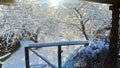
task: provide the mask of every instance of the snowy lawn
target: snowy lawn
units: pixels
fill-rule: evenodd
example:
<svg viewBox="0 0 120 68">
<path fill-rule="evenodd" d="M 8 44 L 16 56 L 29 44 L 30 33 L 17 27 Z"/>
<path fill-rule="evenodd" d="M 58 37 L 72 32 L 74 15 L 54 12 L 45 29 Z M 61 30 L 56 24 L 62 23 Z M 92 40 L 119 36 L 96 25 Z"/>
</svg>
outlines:
<svg viewBox="0 0 120 68">
<path fill-rule="evenodd" d="M 105 58 L 108 52 L 108 47 L 109 45 L 108 40 L 104 39 L 93 39 L 89 41 L 89 45 L 85 47 L 81 46 L 63 46 L 62 49 L 63 50 L 62 55 L 62 62 L 63 64 L 61 65 L 65 66 L 62 68 L 67 68 L 80 67 L 84 68 L 88 67 L 87 68 L 91 67 L 94 68 L 102 68 L 104 61 Z M 25 68 L 25 62 L 24 47 L 27 46 L 28 46 L 28 44 L 34 43 L 31 41 L 21 41 L 21 48 L 16 52 L 7 60 L 4 63 L 3 68 Z M 45 47 L 43 48 L 35 49 L 34 47 L 33 51 L 34 50 L 49 61 L 54 65 L 57 66 L 58 64 L 57 51 L 57 47 Z M 37 56 L 33 53 L 30 51 L 29 50 L 30 54 L 30 64 L 33 65 L 38 65 L 38 66 L 37 67 L 33 67 L 31 68 L 35 68 L 39 67 L 40 64 L 41 66 L 45 66 L 44 68 L 49 68 L 51 68 L 47 66 L 47 67 L 46 66 L 46 63 L 42 60 L 37 57 L 39 56 Z M 75 58 L 71 59 L 69 55 L 76 50 L 78 49 L 78 53 Z M 67 61 L 67 59 L 70 59 L 70 61 Z"/>
<path fill-rule="evenodd" d="M 25 41 L 27 42 L 21 41 L 21 45 L 20 49 L 16 51 L 13 55 L 10 55 L 12 56 L 3 63 L 3 68 L 25 68 L 25 61 L 24 56 L 25 58 L 24 53 L 24 47 L 31 43 L 34 43 L 31 41 Z"/>
<path fill-rule="evenodd" d="M 21 41 L 21 45 L 20 49 L 13 54 L 12 55 L 11 57 L 4 62 L 3 67 L 4 68 L 25 68 L 25 58 L 24 47 L 29 45 L 30 44 L 35 43 L 31 41 Z M 36 50 L 37 49 L 32 49 L 34 50 L 42 56 L 48 60 L 54 65 L 57 66 L 58 64 L 57 51 L 57 47 L 46 47 L 44 48 L 40 48 Z M 72 52 L 77 48 L 80 46 L 71 46 L 67 47 L 69 46 L 65 46 L 63 47 L 62 48 L 63 52 L 62 53 L 62 59 L 63 65 L 65 63 L 67 58 L 71 53 Z M 43 66 L 47 64 L 32 52 L 30 51 L 29 50 L 30 54 L 30 64 L 33 65 L 39 65 L 37 66 L 42 65 L 40 66 L 44 65 Z"/>
</svg>

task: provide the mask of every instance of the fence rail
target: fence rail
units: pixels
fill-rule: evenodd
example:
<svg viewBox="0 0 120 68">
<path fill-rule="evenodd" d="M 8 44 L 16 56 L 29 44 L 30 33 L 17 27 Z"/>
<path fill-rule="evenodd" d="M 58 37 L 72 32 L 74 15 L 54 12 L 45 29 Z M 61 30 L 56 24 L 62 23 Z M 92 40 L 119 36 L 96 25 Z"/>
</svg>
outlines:
<svg viewBox="0 0 120 68">
<path fill-rule="evenodd" d="M 48 47 L 57 46 L 58 48 L 58 68 L 63 68 L 62 67 L 62 65 L 61 58 L 62 60 L 61 54 L 62 50 L 61 46 L 65 46 L 78 45 L 88 45 L 89 43 L 89 41 L 65 41 L 61 42 L 57 42 L 47 43 L 42 43 L 30 44 L 26 47 L 25 48 L 25 56 L 26 68 L 30 68 L 31 64 L 30 66 L 29 55 L 29 50 L 33 52 L 35 54 L 40 58 L 43 60 L 49 65 L 53 68 L 57 68 L 56 66 L 51 63 L 46 59 L 40 55 L 38 53 L 37 55 L 37 51 L 36 53 L 33 49 L 30 48 L 37 48 L 44 47 Z"/>
</svg>

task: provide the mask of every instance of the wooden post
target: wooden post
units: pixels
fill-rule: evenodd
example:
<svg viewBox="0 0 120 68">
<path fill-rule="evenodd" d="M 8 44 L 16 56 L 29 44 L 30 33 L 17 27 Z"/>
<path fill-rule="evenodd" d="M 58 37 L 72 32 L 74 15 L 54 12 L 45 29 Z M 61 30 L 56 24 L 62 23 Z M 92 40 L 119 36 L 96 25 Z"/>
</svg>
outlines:
<svg viewBox="0 0 120 68">
<path fill-rule="evenodd" d="M 118 48 L 117 50 L 118 44 L 118 39 L 119 35 L 118 37 L 119 22 L 119 2 L 118 2 L 114 4 L 113 3 L 111 10 L 112 8 L 112 26 L 110 35 L 109 39 L 110 37 L 110 42 L 109 49 L 108 60 L 105 68 L 117 68 L 117 62 Z"/>
<path fill-rule="evenodd" d="M 30 68 L 29 57 L 29 48 L 27 47 L 25 47 L 25 58 L 26 68 Z"/>
</svg>

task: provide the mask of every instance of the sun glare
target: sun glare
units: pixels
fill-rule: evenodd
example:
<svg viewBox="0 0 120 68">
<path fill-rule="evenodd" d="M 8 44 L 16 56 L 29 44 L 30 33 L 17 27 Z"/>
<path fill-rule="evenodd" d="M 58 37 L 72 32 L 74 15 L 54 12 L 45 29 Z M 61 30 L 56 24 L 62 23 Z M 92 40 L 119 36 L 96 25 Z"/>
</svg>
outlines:
<svg viewBox="0 0 120 68">
<path fill-rule="evenodd" d="M 60 5 L 61 0 L 50 0 L 50 6 L 52 7 L 56 7 Z"/>
</svg>

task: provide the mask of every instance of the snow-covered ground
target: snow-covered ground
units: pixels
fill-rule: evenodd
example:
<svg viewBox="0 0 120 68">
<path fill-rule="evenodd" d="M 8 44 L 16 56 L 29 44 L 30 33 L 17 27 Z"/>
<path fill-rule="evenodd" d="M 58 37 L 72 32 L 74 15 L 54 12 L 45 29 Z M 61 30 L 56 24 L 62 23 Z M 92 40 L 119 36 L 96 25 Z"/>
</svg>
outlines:
<svg viewBox="0 0 120 68">
<path fill-rule="evenodd" d="M 24 53 L 24 47 L 28 45 L 29 42 L 29 44 L 34 42 L 30 41 L 26 41 L 26 42 L 21 41 L 21 45 L 22 44 L 19 50 L 17 51 L 12 55 L 11 56 L 10 58 L 6 60 L 3 64 L 3 68 L 25 68 L 25 61 L 24 56 L 25 58 Z"/>
<path fill-rule="evenodd" d="M 99 67 L 103 65 L 103 60 L 104 62 L 103 58 L 104 59 L 108 51 L 108 46 L 109 44 L 107 40 L 105 39 L 91 39 L 93 40 L 89 40 L 89 45 L 85 47 L 74 46 L 75 45 L 71 46 L 63 46 L 62 49 L 63 50 L 62 55 L 62 62 L 64 66 L 65 64 L 65 68 L 66 68 L 67 65 L 67 68 L 73 68 L 73 67 L 78 65 L 82 65 L 83 68 L 88 65 L 90 64 L 91 66 L 91 63 L 95 65 L 92 66 L 93 68 L 98 66 Z M 13 54 L 9 59 L 4 62 L 3 67 L 4 68 L 25 68 L 25 60 L 24 47 L 29 45 L 30 44 L 34 43 L 31 41 L 21 41 L 21 45 L 20 49 Z M 57 51 L 57 47 L 43 47 L 45 48 L 34 49 L 36 48 L 32 49 L 35 51 L 45 58 L 51 63 L 56 66 L 58 65 Z M 48 64 L 46 63 L 42 60 L 37 57 L 39 56 L 37 56 L 33 53 L 30 51 L 29 50 L 30 54 L 30 65 L 44 65 Z M 77 54 L 78 56 L 74 59 L 69 58 L 72 59 L 69 61 L 65 60 L 68 59 L 67 57 L 69 57 L 69 55 L 76 49 L 77 51 L 76 47 L 77 48 L 79 47 L 78 54 Z M 38 67 L 31 67 L 33 68 L 37 68 Z M 44 67 L 45 68 L 51 68 L 49 67 Z M 89 60 L 92 62 L 89 62 L 87 61 Z M 98 61 L 100 62 L 96 62 L 96 60 Z M 43 67 L 39 67 L 39 68 L 43 68 Z M 66 63 L 65 63 L 66 61 L 68 62 Z M 94 60 L 94 64 L 93 62 Z"/>
<path fill-rule="evenodd" d="M 3 63 L 3 68 L 25 68 L 25 58 L 24 47 L 29 45 L 30 44 L 35 42 L 29 41 L 21 41 L 21 46 L 19 50 L 12 54 L 12 56 Z M 58 60 L 57 55 L 57 47 L 46 47 L 44 48 L 40 48 L 36 50 L 34 48 L 34 50 L 42 56 L 49 60 L 53 65 L 57 66 L 58 65 L 58 61 L 56 60 Z M 69 46 L 66 46 L 62 47 L 63 52 L 62 55 L 62 60 L 63 64 L 66 60 L 66 59 L 74 49 L 75 49 L 79 46 L 75 47 L 76 46 L 71 46 L 67 47 Z M 39 64 L 43 64 L 41 65 L 47 64 L 45 62 L 38 58 L 38 56 L 37 56 L 30 51 L 29 50 L 30 54 L 30 64 L 32 65 L 36 64 L 34 65 Z"/>
</svg>

